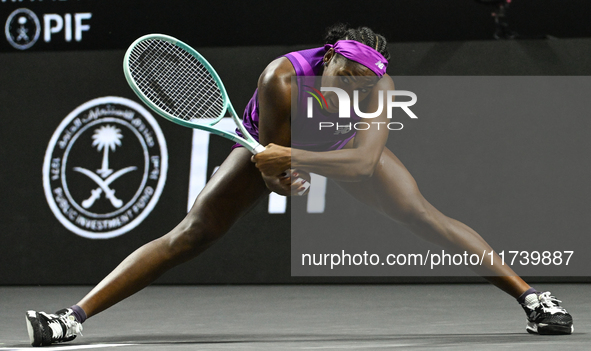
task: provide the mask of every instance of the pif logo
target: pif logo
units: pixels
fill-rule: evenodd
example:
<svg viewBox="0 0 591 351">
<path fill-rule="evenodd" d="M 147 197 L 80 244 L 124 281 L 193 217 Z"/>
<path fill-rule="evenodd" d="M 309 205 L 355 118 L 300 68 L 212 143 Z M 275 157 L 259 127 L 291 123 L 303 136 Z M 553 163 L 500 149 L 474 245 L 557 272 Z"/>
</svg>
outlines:
<svg viewBox="0 0 591 351">
<path fill-rule="evenodd" d="M 25 8 L 21 8 L 12 12 L 7 19 L 5 26 L 5 36 L 10 45 L 19 50 L 25 50 L 33 46 L 38 41 L 43 27 L 43 40 L 47 43 L 51 42 L 54 34 L 63 32 L 64 40 L 67 42 L 74 40 L 78 42 L 82 41 L 83 33 L 90 30 L 90 26 L 88 22 L 92 17 L 92 13 L 87 12 L 70 14 L 72 13 L 58 14 L 55 13 L 42 15 L 43 23 L 42 26 L 38 16 L 31 10 Z"/>
<path fill-rule="evenodd" d="M 5 25 L 5 35 L 9 43 L 15 48 L 21 50 L 26 50 L 35 44 L 40 36 L 41 28 L 40 22 L 35 13 L 30 10 L 25 8 L 14 10 L 9 16 Z"/>
<path fill-rule="evenodd" d="M 43 168 L 43 183 L 47 201 L 56 218 L 68 229 L 77 235 L 94 239 L 104 239 L 122 235 L 140 224 L 151 211 L 158 201 L 166 180 L 168 161 L 166 142 L 159 126 L 153 116 L 139 104 L 121 97 L 104 97 L 89 101 L 72 111 L 62 122 L 52 136 L 45 157 Z"/>
</svg>

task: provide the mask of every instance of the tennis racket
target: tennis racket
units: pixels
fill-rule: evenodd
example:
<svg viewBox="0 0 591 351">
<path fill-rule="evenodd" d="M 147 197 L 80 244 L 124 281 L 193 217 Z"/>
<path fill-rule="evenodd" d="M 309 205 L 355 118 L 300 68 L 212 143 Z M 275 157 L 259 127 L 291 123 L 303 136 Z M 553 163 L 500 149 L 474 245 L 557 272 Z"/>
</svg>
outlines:
<svg viewBox="0 0 591 351">
<path fill-rule="evenodd" d="M 190 46 L 170 36 L 159 34 L 149 34 L 139 38 L 131 44 L 124 57 L 124 73 L 129 85 L 142 101 L 161 116 L 182 126 L 204 130 L 234 141 L 242 145 L 255 155 L 266 148 L 253 138 L 244 127 L 229 99 L 221 79 L 206 59 Z M 228 132 L 216 127 L 217 123 L 226 116 L 227 111 L 244 137 Z M 304 194 L 311 183 L 304 180 L 303 189 L 298 195 Z M 289 169 L 285 174 L 291 174 Z"/>
</svg>

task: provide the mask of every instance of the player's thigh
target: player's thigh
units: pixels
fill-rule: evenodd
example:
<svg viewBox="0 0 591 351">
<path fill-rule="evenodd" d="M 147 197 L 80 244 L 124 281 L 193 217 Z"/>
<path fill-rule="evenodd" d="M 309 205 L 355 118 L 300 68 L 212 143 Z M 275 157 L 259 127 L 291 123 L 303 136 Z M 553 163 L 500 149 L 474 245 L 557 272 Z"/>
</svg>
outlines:
<svg viewBox="0 0 591 351">
<path fill-rule="evenodd" d="M 228 156 L 200 193 L 187 216 L 186 220 L 190 222 L 197 222 L 197 225 L 204 225 L 217 231 L 225 231 L 239 218 L 244 214 L 262 197 L 269 193 L 259 171 L 250 160 L 252 154 L 246 148 L 235 148 Z"/>
<path fill-rule="evenodd" d="M 432 207 L 423 197 L 419 190 L 416 182 L 410 173 L 398 158 L 389 150 L 389 149 L 384 148 L 377 165 L 372 176 L 365 181 L 357 182 L 337 182 L 339 186 L 362 202 L 385 214 L 391 218 L 401 222 L 407 223 L 420 216 L 424 216 Z"/>
</svg>

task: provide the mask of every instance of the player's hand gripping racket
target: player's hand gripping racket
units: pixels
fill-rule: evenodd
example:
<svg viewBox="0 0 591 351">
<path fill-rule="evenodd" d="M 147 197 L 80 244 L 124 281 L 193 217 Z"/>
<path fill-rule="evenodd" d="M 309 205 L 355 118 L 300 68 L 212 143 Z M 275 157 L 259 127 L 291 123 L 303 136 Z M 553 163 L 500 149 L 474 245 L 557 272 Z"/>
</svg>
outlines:
<svg viewBox="0 0 591 351">
<path fill-rule="evenodd" d="M 195 50 L 186 44 L 172 37 L 160 34 L 149 34 L 139 38 L 131 44 L 124 57 L 124 70 L 125 76 L 130 86 L 143 102 L 160 115 L 173 122 L 187 127 L 202 129 L 221 136 L 241 144 L 254 154 L 262 152 L 266 149 L 249 134 L 240 121 L 229 99 L 228 95 L 220 78 L 208 61 Z M 216 124 L 225 117 L 227 110 L 244 137 L 216 128 Z M 304 180 L 303 189 L 298 195 L 304 194 L 311 184 Z"/>
</svg>

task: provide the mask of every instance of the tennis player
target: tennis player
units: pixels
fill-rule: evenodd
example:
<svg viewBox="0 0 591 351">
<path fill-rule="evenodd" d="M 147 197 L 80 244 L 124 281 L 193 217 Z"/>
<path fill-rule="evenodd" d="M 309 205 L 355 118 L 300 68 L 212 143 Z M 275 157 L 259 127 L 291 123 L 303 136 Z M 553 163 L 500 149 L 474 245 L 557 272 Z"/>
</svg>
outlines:
<svg viewBox="0 0 591 351">
<path fill-rule="evenodd" d="M 303 101 L 291 84 L 292 76 L 318 76 L 335 79 L 339 87 L 347 91 L 359 90 L 360 110 L 368 112 L 377 111 L 380 91 L 394 90 L 393 80 L 385 73 L 389 57 L 386 39 L 366 27 L 355 29 L 337 25 L 328 30 L 323 47 L 289 53 L 271 62 L 260 75 L 258 87 L 243 114 L 243 122 L 247 130 L 268 149 L 254 156 L 244 148 L 236 144 L 230 154 L 199 195 L 187 216 L 169 233 L 141 247 L 129 256 L 80 301 L 72 306 L 51 314 L 33 311 L 26 311 L 28 332 L 32 346 L 42 346 L 72 340 L 81 332 L 84 321 L 144 288 L 168 270 L 195 257 L 208 248 L 259 200 L 272 191 L 282 195 L 297 193 L 302 185 L 301 180 L 292 180 L 312 172 L 331 178 L 352 196 L 392 219 L 405 225 L 415 234 L 452 252 L 482 253 L 493 251 L 480 235 L 466 225 L 444 215 L 423 198 L 414 179 L 396 156 L 385 146 L 388 136 L 388 128 L 377 128 L 318 136 L 312 133 L 302 140 L 292 140 L 292 125 L 298 129 L 317 128 L 309 125 L 311 119 L 291 120 L 292 101 Z M 477 273 L 517 300 L 527 314 L 527 332 L 543 334 L 571 334 L 573 329 L 572 317 L 549 292 L 538 292 L 527 284 L 496 256 L 493 264 L 480 267 Z M 329 92 L 325 94 L 327 111 L 323 116 L 328 120 L 338 118 L 337 97 Z M 388 123 L 385 111 L 372 121 Z M 287 169 L 295 169 L 293 178 L 283 173 Z"/>
</svg>

